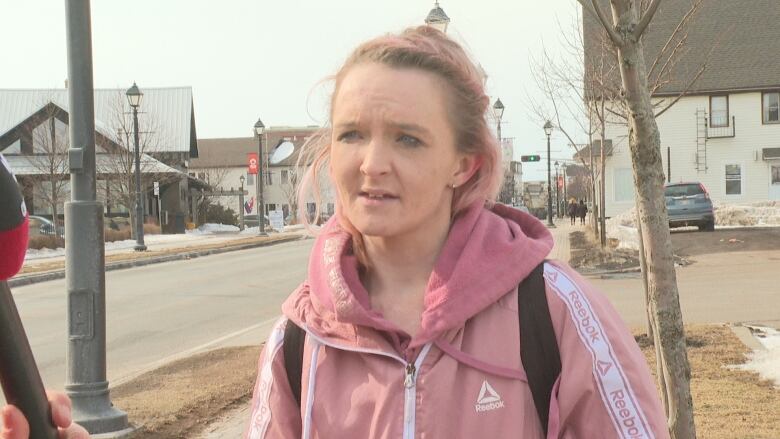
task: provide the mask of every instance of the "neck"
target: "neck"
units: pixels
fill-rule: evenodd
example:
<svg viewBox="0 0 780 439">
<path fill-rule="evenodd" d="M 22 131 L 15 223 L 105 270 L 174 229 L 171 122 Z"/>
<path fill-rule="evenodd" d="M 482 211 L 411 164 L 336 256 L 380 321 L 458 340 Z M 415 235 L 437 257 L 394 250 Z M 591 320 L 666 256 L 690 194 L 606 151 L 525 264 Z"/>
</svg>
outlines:
<svg viewBox="0 0 780 439">
<path fill-rule="evenodd" d="M 429 227 L 404 236 L 397 236 L 390 238 L 365 236 L 364 241 L 368 258 L 371 262 L 371 268 L 365 275 L 364 283 L 369 293 L 381 291 L 395 291 L 401 294 L 408 293 L 423 296 L 432 271 L 448 235 L 450 225 L 449 214 L 443 219 Z"/>
</svg>

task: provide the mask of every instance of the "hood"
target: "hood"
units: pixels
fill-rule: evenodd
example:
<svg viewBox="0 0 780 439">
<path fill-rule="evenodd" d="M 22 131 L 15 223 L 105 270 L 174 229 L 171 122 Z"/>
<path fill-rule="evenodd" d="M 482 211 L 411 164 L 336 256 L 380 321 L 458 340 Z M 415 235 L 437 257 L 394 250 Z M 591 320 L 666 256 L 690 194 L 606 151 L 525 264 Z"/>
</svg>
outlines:
<svg viewBox="0 0 780 439">
<path fill-rule="evenodd" d="M 548 255 L 553 245 L 552 235 L 540 221 L 527 213 L 498 204 L 489 209 L 476 202 L 454 220 L 447 239 L 436 262 L 426 289 L 420 330 L 411 342 L 411 347 L 420 346 L 439 337 L 450 329 L 461 327 L 465 322 L 516 288 L 523 279 Z M 399 336 L 399 329 L 370 308 L 368 295 L 359 278 L 357 260 L 352 251 L 350 234 L 340 227 L 337 218 L 333 217 L 326 223 L 316 241 L 310 256 L 307 282 L 284 303 L 283 310 L 287 317 L 323 338 L 336 338 L 351 344 L 360 343 L 369 348 L 379 342 L 370 333 L 384 332 L 394 338 Z"/>
</svg>

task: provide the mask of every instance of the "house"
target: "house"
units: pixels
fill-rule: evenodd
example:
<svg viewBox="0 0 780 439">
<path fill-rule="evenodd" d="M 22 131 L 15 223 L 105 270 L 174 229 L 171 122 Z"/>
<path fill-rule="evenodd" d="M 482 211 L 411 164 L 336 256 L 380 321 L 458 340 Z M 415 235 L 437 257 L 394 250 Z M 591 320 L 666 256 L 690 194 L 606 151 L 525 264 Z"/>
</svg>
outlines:
<svg viewBox="0 0 780 439">
<path fill-rule="evenodd" d="M 662 64 L 669 66 L 652 95 L 652 101 L 659 110 L 680 99 L 656 119 L 660 133 L 663 166 L 667 182 L 697 181 L 703 184 L 716 203 L 750 203 L 767 200 L 780 200 L 780 46 L 776 45 L 780 37 L 780 8 L 775 0 L 753 0 L 749 6 L 730 0 L 709 0 L 702 3 L 686 28 L 687 37 L 678 50 L 679 57 L 666 64 L 662 56 Z M 605 213 L 609 218 L 634 206 L 634 187 L 626 121 L 615 117 L 607 117 L 604 147 L 606 158 L 605 185 Z M 669 53 L 661 50 L 692 3 L 686 0 L 668 0 L 662 2 L 644 37 L 645 57 L 649 69 L 659 53 Z M 600 25 L 586 12 L 583 16 L 586 66 L 598 57 Z M 595 102 L 599 92 L 585 87 L 590 104 Z M 651 84 L 661 69 L 657 65 L 651 76 Z M 597 157 L 600 151 L 600 140 L 593 146 Z M 594 126 L 598 125 L 597 117 L 592 117 Z M 617 108 L 613 101 L 606 107 Z M 580 153 L 587 159 L 587 149 Z M 619 77 L 610 80 L 619 84 Z M 678 40 L 673 40 L 671 46 L 676 46 Z"/>
<path fill-rule="evenodd" d="M 0 89 L 0 152 L 5 156 L 21 185 L 30 213 L 52 217 L 56 203 L 56 216 L 62 217 L 64 202 L 69 200 L 69 175 L 67 163 L 69 107 L 67 89 Z M 139 114 L 139 143 L 141 152 L 142 196 L 148 223 L 159 217 L 164 217 L 164 228 L 171 228 L 175 218 L 177 229 L 183 228 L 183 218 L 189 215 L 189 186 L 204 184 L 188 178 L 186 171 L 190 159 L 197 156 L 192 91 L 189 87 L 144 89 Z M 132 176 L 134 169 L 132 141 L 133 128 L 124 89 L 99 89 L 94 92 L 97 192 L 97 199 L 104 202 L 106 216 L 129 215 L 134 206 L 135 192 Z M 159 204 L 152 192 L 153 182 L 158 182 L 160 189 Z"/>
<path fill-rule="evenodd" d="M 237 212 L 242 207 L 246 215 L 257 215 L 257 197 L 259 186 L 254 174 L 248 172 L 248 158 L 250 154 L 259 154 L 259 139 L 255 137 L 240 138 L 198 139 L 199 158 L 190 161 L 189 175 L 207 182 L 216 189 L 225 191 L 240 188 L 242 176 L 244 188 L 247 193 L 244 206 L 240 206 L 237 196 L 215 197 L 216 202 Z M 301 127 L 280 127 L 268 127 L 263 134 L 263 160 L 265 175 L 263 194 L 266 216 L 269 211 L 282 210 L 285 219 L 292 220 L 297 214 L 296 184 L 303 174 L 303 169 L 298 169 L 296 165 L 303 145 L 318 132 L 319 128 L 315 126 Z M 326 216 L 333 215 L 335 208 L 332 194 L 326 186 L 324 191 L 323 210 L 322 214 Z M 314 210 L 313 200 L 308 201 L 306 208 L 312 214 Z"/>
</svg>

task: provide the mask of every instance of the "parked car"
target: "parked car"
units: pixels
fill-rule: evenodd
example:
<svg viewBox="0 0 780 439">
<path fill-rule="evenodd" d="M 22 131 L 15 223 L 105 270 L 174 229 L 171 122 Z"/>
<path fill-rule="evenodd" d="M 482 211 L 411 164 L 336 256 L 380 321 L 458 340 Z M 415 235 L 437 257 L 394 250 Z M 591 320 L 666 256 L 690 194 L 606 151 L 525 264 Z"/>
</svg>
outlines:
<svg viewBox="0 0 780 439">
<path fill-rule="evenodd" d="M 244 223 L 246 228 L 255 227 L 259 226 L 258 218 L 258 214 L 248 214 L 244 216 Z M 264 220 L 265 228 L 270 228 L 270 221 L 268 216 L 264 216 Z"/>
<path fill-rule="evenodd" d="M 687 182 L 683 183 L 670 183 L 665 186 L 665 198 L 668 214 L 670 227 L 697 226 L 700 231 L 713 231 L 715 223 L 713 205 L 708 192 L 702 184 L 697 182 Z"/>
<path fill-rule="evenodd" d="M 29 234 L 32 238 L 33 236 L 48 235 L 55 235 L 55 227 L 54 223 L 50 220 L 44 217 L 33 215 L 29 215 Z M 61 227 L 57 234 L 61 237 L 65 236 L 64 235 L 64 231 Z"/>
</svg>

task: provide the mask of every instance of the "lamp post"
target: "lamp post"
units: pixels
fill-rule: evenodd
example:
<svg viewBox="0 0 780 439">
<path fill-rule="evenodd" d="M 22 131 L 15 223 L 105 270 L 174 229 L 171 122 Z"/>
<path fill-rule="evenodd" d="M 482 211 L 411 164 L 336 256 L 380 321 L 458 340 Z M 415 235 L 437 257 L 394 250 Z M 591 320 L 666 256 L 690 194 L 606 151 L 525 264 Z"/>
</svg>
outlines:
<svg viewBox="0 0 780 439">
<path fill-rule="evenodd" d="M 547 180 L 548 184 L 547 191 L 547 220 L 548 218 L 547 224 L 548 228 L 554 228 L 555 226 L 552 219 L 552 207 L 551 180 L 550 146 L 550 138 L 553 128 L 552 124 L 549 120 L 544 123 L 543 128 L 547 138 Z"/>
<path fill-rule="evenodd" d="M 556 213 L 558 218 L 562 217 L 561 216 L 560 202 L 559 181 L 559 169 L 560 165 L 558 161 L 555 161 L 554 165 L 555 169 L 555 190 L 556 198 L 555 196 Z"/>
<path fill-rule="evenodd" d="M 138 110 L 143 94 L 134 82 L 133 86 L 127 90 L 126 95 L 133 112 L 134 146 L 135 176 L 136 196 L 135 194 L 136 242 L 134 249 L 136 251 L 145 251 L 147 248 L 144 243 L 143 220 L 143 207 L 141 197 L 140 155 L 139 151 Z"/>
<path fill-rule="evenodd" d="M 439 5 L 439 1 L 436 1 L 433 10 L 432 8 L 425 20 L 426 25 L 431 26 L 440 31 L 446 33 L 448 25 L 451 21 L 444 11 Z"/>
<path fill-rule="evenodd" d="M 265 208 L 263 194 L 264 183 L 263 181 L 264 175 L 263 170 L 263 166 L 265 162 L 263 151 L 263 134 L 265 130 L 265 126 L 259 118 L 254 126 L 254 131 L 258 138 L 259 144 L 259 162 L 257 178 L 258 180 L 257 184 L 258 216 L 259 236 L 267 236 L 264 225 L 264 216 Z"/>
<path fill-rule="evenodd" d="M 500 150 L 504 159 L 501 161 L 505 163 L 503 187 L 500 194 L 500 201 L 506 204 L 511 204 L 510 195 L 509 196 L 510 170 L 505 166 L 508 166 L 510 161 L 506 159 L 506 155 L 502 143 L 501 123 L 504 110 L 504 106 L 500 99 L 497 99 L 493 106 L 494 113 L 497 123 L 497 137 Z"/>
<path fill-rule="evenodd" d="M 245 179 L 244 175 L 239 176 L 240 184 L 239 207 L 240 219 L 239 217 L 240 223 L 240 230 L 243 231 L 245 227 L 244 212 L 244 183 Z"/>
</svg>

